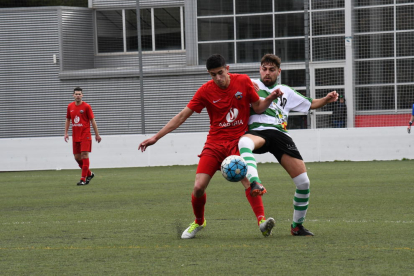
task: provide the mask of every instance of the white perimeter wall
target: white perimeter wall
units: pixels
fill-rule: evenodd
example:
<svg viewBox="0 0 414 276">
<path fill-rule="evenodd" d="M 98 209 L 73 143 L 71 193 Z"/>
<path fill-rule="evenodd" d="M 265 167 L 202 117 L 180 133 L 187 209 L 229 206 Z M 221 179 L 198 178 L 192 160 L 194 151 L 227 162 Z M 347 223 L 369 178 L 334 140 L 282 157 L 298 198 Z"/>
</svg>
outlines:
<svg viewBox="0 0 414 276">
<path fill-rule="evenodd" d="M 303 130 L 291 130 L 290 134 L 301 152 L 305 162 L 319 162 L 341 160 L 361 161 L 414 159 L 414 134 L 407 134 L 406 127 L 383 127 L 379 128 L 325 129 Z M 143 153 L 137 150 L 139 143 L 152 135 L 103 136 L 100 144 L 94 141 L 93 146 L 93 151 L 90 156 L 91 168 L 136 167 L 176 165 L 190 165 L 198 163 L 198 155 L 201 151 L 206 138 L 206 133 L 189 133 L 185 134 L 169 134 L 150 147 Z M 40 138 L 0 139 L 0 171 L 46 170 L 67 169 L 74 169 L 79 168 L 73 158 L 71 141 L 65 144 L 63 137 Z M 273 156 L 269 154 L 256 155 L 258 162 L 277 162 Z"/>
</svg>

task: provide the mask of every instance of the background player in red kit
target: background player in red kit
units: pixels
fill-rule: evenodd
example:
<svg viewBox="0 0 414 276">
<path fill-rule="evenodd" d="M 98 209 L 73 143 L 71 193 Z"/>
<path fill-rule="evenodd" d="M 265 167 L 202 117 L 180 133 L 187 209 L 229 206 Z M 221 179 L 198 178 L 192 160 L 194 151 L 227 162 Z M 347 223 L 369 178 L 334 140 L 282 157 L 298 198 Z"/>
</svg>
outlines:
<svg viewBox="0 0 414 276">
<path fill-rule="evenodd" d="M 250 111 L 250 105 L 258 113 L 265 111 L 273 100 L 281 95 L 280 90 L 272 92 L 265 100 L 260 99 L 254 89 L 250 78 L 246 75 L 229 73 L 229 67 L 221 55 L 213 55 L 207 58 L 206 67 L 212 79 L 200 87 L 186 107 L 174 117 L 156 134 L 150 138 L 145 140 L 139 145 L 138 150 L 145 151 L 147 147 L 153 145 L 162 137 L 176 129 L 183 123 L 195 112 L 199 113 L 206 107 L 210 120 L 210 130 L 199 160 L 192 197 L 192 204 L 195 220 L 182 234 L 181 238 L 185 239 L 194 238 L 197 232 L 205 227 L 204 209 L 206 202 L 206 189 L 215 172 L 220 169 L 221 162 L 229 155 L 239 155 L 238 140 L 247 130 Z M 266 192 L 263 186 L 256 182 L 250 183 L 245 177 L 241 182 L 246 189 L 246 196 L 257 218 L 260 229 L 264 236 L 268 236 L 274 225 L 274 218 L 265 219 L 261 195 Z"/>
<path fill-rule="evenodd" d="M 82 171 L 81 178 L 77 185 L 87 185 L 94 176 L 94 173 L 89 170 L 89 152 L 91 152 L 92 146 L 92 141 L 90 129 L 90 124 L 92 124 L 95 134 L 95 138 L 98 143 L 101 142 L 101 138 L 99 134 L 97 126 L 91 106 L 85 102 L 82 101 L 83 93 L 81 87 L 75 87 L 73 94 L 75 101 L 68 105 L 65 126 L 65 134 L 64 138 L 67 143 L 69 139 L 68 130 L 71 121 L 72 123 L 72 133 L 73 151 L 74 157 Z"/>
</svg>

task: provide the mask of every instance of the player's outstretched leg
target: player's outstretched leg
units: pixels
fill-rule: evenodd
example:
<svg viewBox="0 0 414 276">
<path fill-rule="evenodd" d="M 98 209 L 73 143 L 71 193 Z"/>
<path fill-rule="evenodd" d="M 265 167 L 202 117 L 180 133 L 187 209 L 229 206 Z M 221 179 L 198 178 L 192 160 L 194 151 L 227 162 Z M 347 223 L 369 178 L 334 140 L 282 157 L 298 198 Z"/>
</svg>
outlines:
<svg viewBox="0 0 414 276">
<path fill-rule="evenodd" d="M 189 239 L 194 238 L 197 233 L 198 232 L 203 229 L 206 225 L 206 220 L 203 221 L 205 222 L 201 225 L 197 224 L 195 221 L 191 223 L 189 227 L 183 232 L 181 238 L 184 239 Z"/>
<path fill-rule="evenodd" d="M 267 191 L 264 186 L 259 183 L 255 181 L 253 181 L 250 185 L 250 195 L 254 197 L 259 196 L 261 196 L 267 192 Z"/>
<path fill-rule="evenodd" d="M 240 154 L 247 163 L 247 174 L 246 176 L 251 184 L 250 185 L 251 189 L 250 191 L 252 196 L 259 196 L 264 194 L 267 192 L 263 185 L 262 186 L 258 174 L 257 167 L 257 163 L 254 156 L 252 152 L 255 146 L 253 140 L 247 137 L 241 137 L 238 144 Z"/>
<path fill-rule="evenodd" d="M 250 182 L 254 182 L 255 181 L 259 183 L 261 183 L 261 182 L 258 175 L 257 167 L 257 163 L 254 156 L 253 152 L 255 145 L 253 141 L 253 140 L 248 137 L 241 137 L 238 144 L 240 155 L 246 161 L 247 165 L 247 173 L 246 177 L 248 178 Z"/>
<path fill-rule="evenodd" d="M 263 235 L 263 236 L 267 237 L 271 235 L 272 234 L 272 230 L 275 225 L 275 221 L 273 218 L 269 217 L 268 219 L 264 220 L 264 219 L 260 221 L 259 228 Z"/>
</svg>

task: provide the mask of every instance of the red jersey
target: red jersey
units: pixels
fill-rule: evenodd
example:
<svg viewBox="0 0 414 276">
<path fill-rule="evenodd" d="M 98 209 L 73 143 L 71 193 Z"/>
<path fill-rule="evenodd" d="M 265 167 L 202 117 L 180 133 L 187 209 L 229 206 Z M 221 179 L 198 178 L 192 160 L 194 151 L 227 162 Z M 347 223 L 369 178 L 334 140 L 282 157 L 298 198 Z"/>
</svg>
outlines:
<svg viewBox="0 0 414 276">
<path fill-rule="evenodd" d="M 231 79 L 229 86 L 225 89 L 219 88 L 212 79 L 198 89 L 190 102 L 186 106 L 199 114 L 203 108 L 206 108 L 210 118 L 210 129 L 207 137 L 207 141 L 237 140 L 247 131 L 250 112 L 250 103 L 256 102 L 260 99 L 254 88 L 250 79 L 247 75 L 241 74 L 229 74 Z"/>
<path fill-rule="evenodd" d="M 85 139 L 91 139 L 90 122 L 94 117 L 91 106 L 85 102 L 83 102 L 79 105 L 76 105 L 74 101 L 68 105 L 66 118 L 71 120 L 72 124 L 72 138 L 74 142 L 80 142 Z"/>
</svg>

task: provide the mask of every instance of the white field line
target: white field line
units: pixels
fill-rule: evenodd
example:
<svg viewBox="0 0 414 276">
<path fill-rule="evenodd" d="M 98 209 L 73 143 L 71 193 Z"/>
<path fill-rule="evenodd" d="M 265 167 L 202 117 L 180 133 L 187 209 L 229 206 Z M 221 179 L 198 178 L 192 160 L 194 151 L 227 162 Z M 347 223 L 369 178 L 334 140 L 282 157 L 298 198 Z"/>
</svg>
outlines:
<svg viewBox="0 0 414 276">
<path fill-rule="evenodd" d="M 34 225 L 43 224 L 41 225 L 48 224 L 67 224 L 71 225 L 76 224 L 102 224 L 125 223 L 132 223 L 147 222 L 147 220 L 141 219 L 122 219 L 118 220 L 85 220 L 63 221 L 34 221 L 12 222 L 2 222 L 1 225 Z M 389 220 L 348 220 L 344 219 L 340 220 L 332 219 L 321 220 L 317 219 L 315 220 L 309 219 L 305 222 L 326 223 L 357 223 L 355 224 L 362 223 L 380 223 L 403 224 L 410 224 L 414 223 L 413 220 L 404 221 L 406 220 L 397 220 L 393 221 Z M 248 219 L 239 219 L 236 221 L 249 221 L 252 219 L 246 220 Z M 275 220 L 280 222 L 285 221 L 291 222 L 291 220 L 279 220 Z M 231 221 L 231 219 L 217 219 L 215 220 L 220 220 Z M 215 219 L 209 219 L 214 221 Z"/>
</svg>

